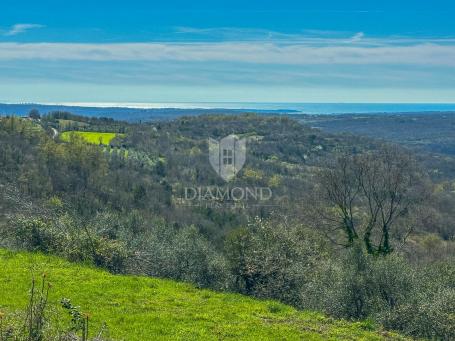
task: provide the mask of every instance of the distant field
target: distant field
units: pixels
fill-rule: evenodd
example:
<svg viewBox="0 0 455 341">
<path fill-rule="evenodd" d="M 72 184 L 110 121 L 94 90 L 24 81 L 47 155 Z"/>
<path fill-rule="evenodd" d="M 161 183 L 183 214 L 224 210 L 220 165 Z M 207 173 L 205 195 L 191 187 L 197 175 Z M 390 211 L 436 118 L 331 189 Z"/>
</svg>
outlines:
<svg viewBox="0 0 455 341">
<path fill-rule="evenodd" d="M 135 276 L 112 275 L 104 271 L 81 265 L 73 264 L 58 258 L 32 253 L 16 253 L 0 249 L 0 310 L 10 316 L 16 311 L 25 309 L 31 278 L 31 268 L 38 278 L 44 271 L 52 285 L 49 298 L 50 305 L 61 311 L 59 302 L 63 297 L 68 298 L 90 316 L 91 336 L 95 334 L 103 322 L 107 323 L 110 337 L 119 340 L 303 340 L 403 340 L 403 338 L 387 332 L 375 331 L 370 323 L 357 322 L 353 323 L 329 318 L 315 312 L 300 312 L 288 306 L 273 301 L 257 300 L 237 294 L 220 293 L 198 289 L 191 285 L 167 280 Z M 65 323 L 70 321 L 59 321 Z"/>
<path fill-rule="evenodd" d="M 74 131 L 65 131 L 60 136 L 61 140 L 66 142 L 70 141 L 71 134 L 74 134 L 80 136 L 87 142 L 92 144 L 96 144 L 109 145 L 112 140 L 117 137 L 124 137 L 126 134 L 112 133 L 96 132 Z"/>
</svg>

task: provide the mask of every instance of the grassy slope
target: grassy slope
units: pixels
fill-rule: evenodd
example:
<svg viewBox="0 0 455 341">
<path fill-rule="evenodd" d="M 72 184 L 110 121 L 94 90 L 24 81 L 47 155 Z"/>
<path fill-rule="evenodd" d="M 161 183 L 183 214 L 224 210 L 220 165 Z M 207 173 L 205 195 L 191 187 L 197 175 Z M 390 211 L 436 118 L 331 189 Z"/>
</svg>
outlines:
<svg viewBox="0 0 455 341">
<path fill-rule="evenodd" d="M 56 306 L 62 297 L 70 298 L 75 305 L 81 306 L 83 311 L 90 313 L 91 319 L 92 331 L 96 331 L 104 320 L 107 324 L 112 338 L 128 340 L 177 339 L 247 339 L 262 340 L 266 339 L 283 340 L 303 339 L 308 340 L 373 340 L 398 339 L 389 334 L 369 331 L 371 325 L 364 323 L 350 323 L 331 319 L 316 313 L 300 312 L 287 306 L 271 301 L 261 301 L 235 294 L 227 294 L 197 289 L 190 285 L 166 280 L 142 277 L 113 275 L 104 271 L 81 265 L 73 264 L 58 258 L 29 253 L 15 253 L 0 249 L 0 310 L 11 312 L 26 307 L 32 269 L 37 276 L 44 271 L 52 284 L 50 303 Z"/>
<path fill-rule="evenodd" d="M 74 131 L 65 131 L 67 132 L 63 132 L 60 136 L 61 140 L 67 142 L 70 140 L 70 136 L 71 134 L 75 134 L 81 136 L 86 141 L 89 143 L 95 144 L 99 144 L 108 145 L 115 137 L 120 136 L 124 136 L 124 134 L 110 133 L 96 132 Z"/>
</svg>

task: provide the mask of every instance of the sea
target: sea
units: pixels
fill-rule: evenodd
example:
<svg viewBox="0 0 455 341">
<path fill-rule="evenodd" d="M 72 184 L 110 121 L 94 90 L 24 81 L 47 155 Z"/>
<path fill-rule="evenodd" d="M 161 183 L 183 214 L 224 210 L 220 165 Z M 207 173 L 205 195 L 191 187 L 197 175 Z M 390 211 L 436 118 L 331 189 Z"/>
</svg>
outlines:
<svg viewBox="0 0 455 341">
<path fill-rule="evenodd" d="M 333 114 L 337 115 L 344 114 L 389 114 L 398 113 L 402 114 L 411 113 L 455 113 L 455 103 L 283 103 L 261 102 L 149 102 L 145 103 L 117 102 L 71 102 L 49 103 L 0 103 L 0 116 L 12 115 L 25 116 L 33 109 L 37 109 L 42 115 L 54 111 L 66 111 L 78 115 L 97 117 L 109 117 L 115 119 L 130 121 L 145 121 L 157 119 L 171 119 L 185 115 L 214 114 L 232 114 L 250 112 L 261 114 L 305 114 L 320 115 Z"/>
<path fill-rule="evenodd" d="M 455 112 L 455 103 L 320 103 L 266 102 L 160 102 L 144 103 L 92 102 L 65 102 L 63 103 L 42 103 L 46 105 L 57 105 L 83 107 L 106 108 L 156 109 L 207 109 L 251 110 L 314 114 L 334 114 L 357 113 L 404 113 L 408 112 L 412 113 L 421 112 Z"/>
</svg>

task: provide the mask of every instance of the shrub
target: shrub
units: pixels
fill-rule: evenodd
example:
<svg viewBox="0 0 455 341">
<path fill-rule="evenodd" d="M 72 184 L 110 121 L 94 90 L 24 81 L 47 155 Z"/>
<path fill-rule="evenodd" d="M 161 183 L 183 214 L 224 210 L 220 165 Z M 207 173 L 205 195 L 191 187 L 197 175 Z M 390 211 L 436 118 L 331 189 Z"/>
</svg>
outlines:
<svg viewBox="0 0 455 341">
<path fill-rule="evenodd" d="M 411 335 L 415 337 L 442 340 L 455 340 L 455 289 L 451 288 L 441 288 L 441 290 L 434 292 L 423 292 L 417 295 L 414 300 L 400 306 L 395 310 L 383 314 L 381 321 L 386 328 L 399 330 L 404 333 Z"/>
<path fill-rule="evenodd" d="M 53 253 L 73 261 L 80 261 L 89 262 L 114 272 L 120 272 L 124 271 L 126 262 L 130 254 L 126 246 L 123 242 L 103 237 L 96 234 L 87 228 L 80 228 L 76 227 L 72 219 L 68 216 L 61 216 L 56 221 L 48 222 L 38 219 L 18 218 L 14 228 L 11 232 L 15 246 L 24 249 L 31 251 L 40 251 L 46 253 Z"/>
<path fill-rule="evenodd" d="M 415 268 L 397 253 L 386 256 L 375 256 L 367 254 L 361 246 L 357 245 L 353 248 L 343 251 L 339 261 L 334 259 L 317 264 L 317 268 L 310 282 L 305 285 L 302 292 L 303 306 L 307 309 L 320 310 L 338 318 L 357 319 L 371 319 L 388 329 L 396 330 L 414 337 L 447 340 L 455 340 L 455 267 L 448 263 L 439 265 L 433 264 L 425 268 Z"/>
<path fill-rule="evenodd" d="M 59 238 L 59 233 L 52 225 L 39 219 L 34 219 L 18 218 L 12 231 L 17 246 L 32 251 L 39 251 L 47 253 L 56 251 L 62 249 L 64 242 L 63 238 Z"/>
<path fill-rule="evenodd" d="M 142 239 L 140 250 L 130 266 L 136 270 L 152 276 L 165 277 L 190 282 L 195 284 L 200 287 L 208 287 L 218 289 L 225 289 L 230 287 L 230 278 L 226 262 L 223 256 L 219 253 L 213 247 L 194 226 L 186 227 L 180 229 L 162 224 L 158 224 L 153 226 L 147 237 Z"/>
<path fill-rule="evenodd" d="M 429 265 L 420 269 L 416 276 L 415 292 L 410 299 L 394 311 L 383 315 L 381 321 L 385 327 L 399 330 L 413 336 L 433 339 L 450 340 L 455 340 L 455 267 L 452 263 L 446 262 L 447 263 L 433 264 Z"/>
<path fill-rule="evenodd" d="M 323 251 L 311 236 L 311 232 L 300 227 L 288 227 L 282 224 L 274 224 L 273 222 L 256 219 L 246 228 L 236 230 L 229 236 L 226 245 L 226 254 L 233 274 L 235 278 L 236 289 L 243 293 L 263 298 L 274 298 L 295 306 L 302 306 L 301 295 L 302 288 L 312 275 L 315 264 Z"/>
<path fill-rule="evenodd" d="M 368 317 L 374 317 L 384 311 L 389 311 L 408 301 L 415 288 L 414 272 L 404 259 L 396 255 L 385 256 L 374 256 L 367 254 L 359 244 L 348 250 L 338 263 L 328 263 L 318 270 L 326 273 L 315 276 L 313 284 L 307 287 L 306 295 L 315 295 L 310 291 L 316 288 L 317 294 L 322 295 L 319 303 L 312 302 L 316 307 L 336 316 L 353 319 L 364 319 Z"/>
</svg>

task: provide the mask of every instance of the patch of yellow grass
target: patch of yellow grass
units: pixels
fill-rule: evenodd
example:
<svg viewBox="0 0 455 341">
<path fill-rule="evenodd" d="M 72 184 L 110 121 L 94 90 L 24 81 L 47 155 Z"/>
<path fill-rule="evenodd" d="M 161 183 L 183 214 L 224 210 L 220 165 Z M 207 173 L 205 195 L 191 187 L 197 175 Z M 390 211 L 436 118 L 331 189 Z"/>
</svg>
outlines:
<svg viewBox="0 0 455 341">
<path fill-rule="evenodd" d="M 123 137 L 126 135 L 124 134 L 117 133 L 97 132 L 75 131 L 66 131 L 61 134 L 60 137 L 62 141 L 69 142 L 72 134 L 82 137 L 85 141 L 92 144 L 103 145 L 109 145 L 112 140 L 117 137 Z"/>
</svg>

